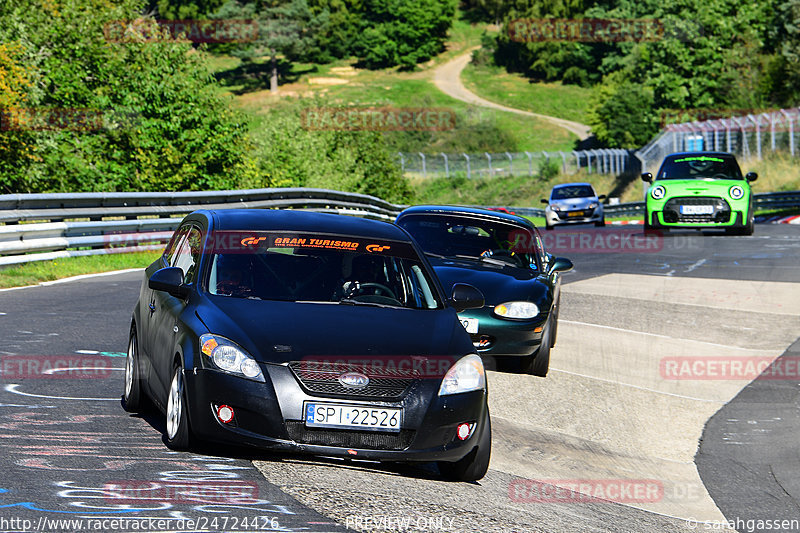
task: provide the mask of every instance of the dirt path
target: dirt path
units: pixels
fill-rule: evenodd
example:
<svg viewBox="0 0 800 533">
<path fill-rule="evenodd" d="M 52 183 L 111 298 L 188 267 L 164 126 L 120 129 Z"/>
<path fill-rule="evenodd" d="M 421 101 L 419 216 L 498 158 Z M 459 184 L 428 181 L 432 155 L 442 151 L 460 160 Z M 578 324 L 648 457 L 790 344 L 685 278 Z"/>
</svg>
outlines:
<svg viewBox="0 0 800 533">
<path fill-rule="evenodd" d="M 470 49 L 464 54 L 436 68 L 433 73 L 433 80 L 438 89 L 451 97 L 470 104 L 533 117 L 540 118 L 567 130 L 576 135 L 582 140 L 590 137 L 590 129 L 587 125 L 563 119 L 508 107 L 486 100 L 469 91 L 463 84 L 459 76 L 469 62 L 474 49 Z"/>
</svg>

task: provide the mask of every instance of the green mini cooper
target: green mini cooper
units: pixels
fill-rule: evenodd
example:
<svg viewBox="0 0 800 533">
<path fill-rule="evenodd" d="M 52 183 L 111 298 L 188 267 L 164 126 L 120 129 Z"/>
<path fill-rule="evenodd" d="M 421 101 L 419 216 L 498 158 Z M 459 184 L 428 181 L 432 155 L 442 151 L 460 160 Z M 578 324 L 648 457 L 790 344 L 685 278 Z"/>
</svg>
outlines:
<svg viewBox="0 0 800 533">
<path fill-rule="evenodd" d="M 642 174 L 642 179 L 651 184 L 646 194 L 645 207 L 645 230 L 660 228 L 724 229 L 728 234 L 752 235 L 754 228 L 754 206 L 750 183 L 758 177 L 753 171 L 743 177 L 736 159 L 732 154 L 716 152 L 684 152 L 669 155 L 665 158 L 655 178 L 649 173 Z"/>
</svg>

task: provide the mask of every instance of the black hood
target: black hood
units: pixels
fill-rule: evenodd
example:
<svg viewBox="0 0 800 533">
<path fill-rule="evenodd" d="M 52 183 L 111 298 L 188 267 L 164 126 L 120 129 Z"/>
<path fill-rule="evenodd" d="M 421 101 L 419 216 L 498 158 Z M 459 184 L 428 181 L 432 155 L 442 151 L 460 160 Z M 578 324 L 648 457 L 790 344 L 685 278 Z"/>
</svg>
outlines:
<svg viewBox="0 0 800 533">
<path fill-rule="evenodd" d="M 205 324 L 215 324 L 214 333 L 228 338 L 239 344 L 260 362 L 279 363 L 301 360 L 305 357 L 350 356 L 452 356 L 456 359 L 473 351 L 471 341 L 458 320 L 454 309 L 426 310 L 383 308 L 332 303 L 328 304 L 251 300 L 224 296 L 209 296 L 196 311 Z"/>
</svg>

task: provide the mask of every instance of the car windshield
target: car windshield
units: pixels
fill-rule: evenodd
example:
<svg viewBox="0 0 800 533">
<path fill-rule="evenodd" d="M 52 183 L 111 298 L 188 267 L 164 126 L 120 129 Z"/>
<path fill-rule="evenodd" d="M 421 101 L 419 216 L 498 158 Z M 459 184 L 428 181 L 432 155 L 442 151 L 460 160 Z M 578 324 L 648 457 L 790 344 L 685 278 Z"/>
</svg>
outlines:
<svg viewBox="0 0 800 533">
<path fill-rule="evenodd" d="M 218 246 L 212 253 L 207 285 L 210 294 L 221 296 L 267 300 L 358 304 L 425 309 L 435 309 L 443 307 L 428 273 L 412 245 L 404 242 L 367 240 L 338 236 L 326 236 L 302 234 L 259 233 L 241 239 L 219 238 L 216 242 L 232 242 L 237 245 Z"/>
<path fill-rule="evenodd" d="M 565 186 L 554 188 L 551 195 L 551 199 L 558 200 L 563 199 L 582 198 L 593 197 L 597 195 L 590 185 L 572 185 L 570 186 Z"/>
<path fill-rule="evenodd" d="M 739 166 L 734 157 L 717 156 L 698 155 L 694 156 L 679 156 L 665 160 L 655 179 L 735 179 L 739 180 L 743 179 Z"/>
<path fill-rule="evenodd" d="M 511 266 L 538 269 L 537 257 L 539 252 L 539 240 L 533 231 L 528 228 L 495 220 L 449 215 L 409 215 L 402 218 L 398 223 L 414 237 L 426 253 L 441 256 L 480 260 L 505 266 Z"/>
</svg>

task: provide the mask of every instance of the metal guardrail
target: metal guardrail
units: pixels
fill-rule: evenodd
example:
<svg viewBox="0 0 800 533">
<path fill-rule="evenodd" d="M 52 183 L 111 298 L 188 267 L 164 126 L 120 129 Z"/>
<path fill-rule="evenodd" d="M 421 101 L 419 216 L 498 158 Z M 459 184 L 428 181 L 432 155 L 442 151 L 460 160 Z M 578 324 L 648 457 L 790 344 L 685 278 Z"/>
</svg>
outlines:
<svg viewBox="0 0 800 533">
<path fill-rule="evenodd" d="M 0 266 L 67 257 L 159 249 L 167 242 L 185 214 L 200 208 L 212 209 L 231 208 L 272 208 L 299 209 L 369 217 L 391 221 L 404 207 L 367 195 L 319 189 L 294 188 L 190 193 L 101 193 L 0 195 L 0 229 Z M 758 210 L 800 208 L 800 191 L 755 194 L 755 205 Z M 606 217 L 643 215 L 644 201 L 605 206 Z M 528 207 L 509 207 L 517 214 L 536 217 L 544 217 L 544 209 Z M 91 220 L 71 220 L 76 218 L 87 218 Z"/>
<path fill-rule="evenodd" d="M 368 195 L 320 189 L 295 188 L 198 192 L 160 193 L 100 193 L 0 195 L 0 266 L 66 257 L 135 251 L 162 248 L 186 214 L 198 209 L 267 208 L 298 209 L 360 216 L 392 221 L 403 207 Z"/>
</svg>

